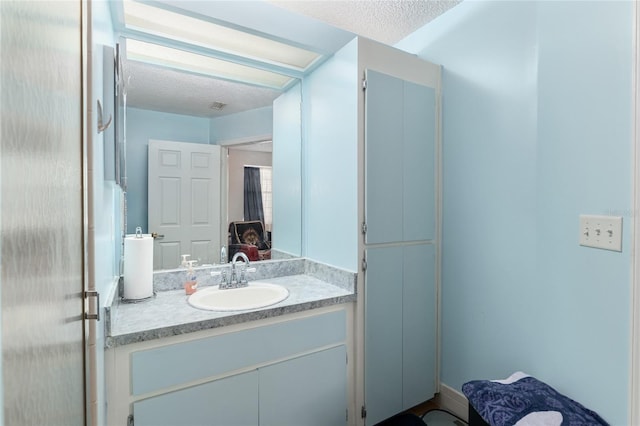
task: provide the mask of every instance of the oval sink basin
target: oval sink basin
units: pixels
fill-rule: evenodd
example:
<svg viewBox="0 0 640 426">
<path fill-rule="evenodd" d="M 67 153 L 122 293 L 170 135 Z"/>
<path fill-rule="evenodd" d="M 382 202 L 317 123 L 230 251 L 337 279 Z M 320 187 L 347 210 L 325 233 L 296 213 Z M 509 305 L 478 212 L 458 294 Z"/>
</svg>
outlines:
<svg viewBox="0 0 640 426">
<path fill-rule="evenodd" d="M 224 289 L 220 290 L 218 286 L 202 289 L 188 297 L 188 303 L 192 306 L 201 309 L 217 311 L 234 311 L 256 309 L 275 304 L 284 300 L 288 297 L 289 293 L 287 289 L 279 285 L 267 283 L 255 282 L 245 287 L 230 289 Z"/>
</svg>

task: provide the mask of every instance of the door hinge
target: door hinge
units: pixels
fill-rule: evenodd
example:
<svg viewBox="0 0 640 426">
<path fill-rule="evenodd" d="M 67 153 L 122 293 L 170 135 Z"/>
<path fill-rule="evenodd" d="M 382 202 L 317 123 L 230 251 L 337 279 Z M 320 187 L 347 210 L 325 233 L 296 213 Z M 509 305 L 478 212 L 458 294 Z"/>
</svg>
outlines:
<svg viewBox="0 0 640 426">
<path fill-rule="evenodd" d="M 346 411 L 345 421 L 348 422 L 348 408 Z"/>
<path fill-rule="evenodd" d="M 95 305 L 96 309 L 95 313 L 93 313 L 85 312 L 84 317 L 85 319 L 90 320 L 95 320 L 100 321 L 100 302 L 99 293 L 96 291 L 85 291 L 84 294 L 85 299 L 92 297 L 96 297 L 96 303 Z M 89 306 L 88 310 L 90 311 L 91 305 L 90 303 Z"/>
<path fill-rule="evenodd" d="M 366 91 L 367 87 L 367 79 L 365 79 L 367 78 L 363 79 L 362 83 L 362 87 L 363 91 Z"/>
<path fill-rule="evenodd" d="M 366 222 L 363 222 L 361 226 L 361 230 L 362 234 L 366 235 L 368 229 L 367 224 Z"/>
<path fill-rule="evenodd" d="M 366 271 L 367 269 L 367 262 L 366 257 L 363 257 L 362 262 L 362 271 Z"/>
<path fill-rule="evenodd" d="M 367 412 L 365 407 L 364 404 L 361 408 L 361 418 L 364 419 L 366 418 L 367 414 Z"/>
<path fill-rule="evenodd" d="M 130 414 L 127 419 L 127 426 L 134 426 L 134 418 L 133 414 Z"/>
</svg>

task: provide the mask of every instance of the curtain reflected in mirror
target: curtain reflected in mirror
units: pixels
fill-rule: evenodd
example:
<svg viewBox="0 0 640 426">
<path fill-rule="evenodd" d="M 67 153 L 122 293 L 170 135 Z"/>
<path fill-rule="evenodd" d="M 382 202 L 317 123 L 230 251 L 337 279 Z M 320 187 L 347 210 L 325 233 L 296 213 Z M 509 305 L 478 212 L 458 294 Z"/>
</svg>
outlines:
<svg viewBox="0 0 640 426">
<path fill-rule="evenodd" d="M 258 221 L 265 223 L 264 218 L 264 214 L 261 183 L 260 168 L 256 167 L 244 166 L 244 218 L 248 221 Z"/>
</svg>

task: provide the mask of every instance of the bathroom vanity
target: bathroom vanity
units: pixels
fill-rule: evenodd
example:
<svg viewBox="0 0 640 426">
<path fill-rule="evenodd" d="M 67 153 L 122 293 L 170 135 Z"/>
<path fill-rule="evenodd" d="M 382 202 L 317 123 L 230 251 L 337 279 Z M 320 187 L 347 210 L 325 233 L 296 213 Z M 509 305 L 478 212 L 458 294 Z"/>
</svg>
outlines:
<svg viewBox="0 0 640 426">
<path fill-rule="evenodd" d="M 274 272 L 274 265 L 285 263 L 292 275 L 270 277 L 269 281 L 287 288 L 290 297 L 279 303 L 260 309 L 248 311 L 220 312 L 197 309 L 189 305 L 183 289 L 159 291 L 153 299 L 135 304 L 125 304 L 115 299 L 107 312 L 108 337 L 105 363 L 107 371 L 108 424 L 125 424 L 132 420 L 134 425 L 279 425 L 304 423 L 322 425 L 347 424 L 349 374 L 348 354 L 352 351 L 353 310 L 355 274 L 324 267 L 304 259 L 281 262 L 266 262 L 258 267 L 257 275 L 262 279 Z M 157 273 L 158 286 L 166 285 L 167 277 Z M 203 276 L 210 273 L 208 269 L 200 271 Z M 215 284 L 215 278 L 210 278 L 208 283 Z"/>
</svg>

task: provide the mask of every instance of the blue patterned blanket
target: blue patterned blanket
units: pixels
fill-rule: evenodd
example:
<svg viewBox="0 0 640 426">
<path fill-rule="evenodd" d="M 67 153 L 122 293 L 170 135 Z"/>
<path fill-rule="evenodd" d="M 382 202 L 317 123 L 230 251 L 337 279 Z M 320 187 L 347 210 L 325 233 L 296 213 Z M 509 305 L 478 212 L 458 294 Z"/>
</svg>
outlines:
<svg viewBox="0 0 640 426">
<path fill-rule="evenodd" d="M 463 385 L 462 390 L 472 406 L 483 419 L 492 426 L 525 426 L 542 425 L 549 426 L 582 425 L 609 425 L 598 414 L 586 408 L 577 402 L 561 394 L 547 384 L 523 373 L 516 373 L 508 379 L 499 381 L 477 380 L 468 382 Z"/>
</svg>

